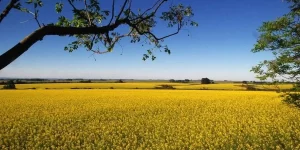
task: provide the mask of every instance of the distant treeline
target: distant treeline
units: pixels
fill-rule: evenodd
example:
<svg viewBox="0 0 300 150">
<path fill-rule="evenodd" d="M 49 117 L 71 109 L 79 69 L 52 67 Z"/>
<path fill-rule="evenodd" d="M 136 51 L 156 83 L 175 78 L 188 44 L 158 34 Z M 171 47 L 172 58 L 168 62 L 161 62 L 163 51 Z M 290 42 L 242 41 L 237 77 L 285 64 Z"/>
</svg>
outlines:
<svg viewBox="0 0 300 150">
<path fill-rule="evenodd" d="M 102 79 L 55 79 L 57 80 L 51 79 L 0 79 L 0 85 L 4 85 L 8 82 L 12 82 L 11 81 L 15 84 L 31 84 L 48 83 L 105 83 L 125 83 L 125 80 L 121 79 L 115 80 L 117 79 L 108 79 L 110 80 Z"/>
<path fill-rule="evenodd" d="M 29 84 L 46 83 L 87 83 L 98 82 L 109 81 L 104 79 L 92 80 L 76 79 L 59 79 L 55 80 L 49 79 L 0 79 L 0 85 L 4 85 L 5 84 L 9 81 L 13 81 L 16 84 Z"/>
<path fill-rule="evenodd" d="M 14 81 L 15 84 L 28 84 L 47 83 L 98 83 L 96 82 L 117 83 L 132 82 L 136 81 L 143 82 L 151 81 L 152 82 L 156 80 L 154 80 L 148 79 L 150 80 L 145 80 L 125 79 L 79 79 L 81 78 L 73 79 L 45 79 L 35 78 L 25 79 L 3 78 L 5 79 L 0 79 L 0 85 L 4 85 L 6 82 L 11 80 Z M 177 80 L 173 79 L 167 80 L 157 80 L 160 82 L 168 81 L 172 83 L 189 83 L 193 82 L 195 83 L 200 82 L 203 84 L 210 84 L 217 83 L 213 81 L 207 78 L 203 78 L 200 80 L 189 80 L 191 79 Z M 224 82 L 229 82 L 235 84 L 274 84 L 274 82 L 254 81 L 232 81 L 224 80 Z M 295 82 L 283 81 L 285 82 L 277 82 L 277 84 L 295 84 Z M 219 82 L 222 83 L 222 82 L 223 81 Z M 218 83 L 219 83 L 218 81 L 217 82 Z"/>
<path fill-rule="evenodd" d="M 258 81 L 240 81 L 236 82 L 232 82 L 232 83 L 237 84 L 274 84 L 274 82 L 270 82 Z M 275 82 L 278 84 L 294 84 L 297 82 L 291 82 L 286 81 L 282 82 Z"/>
<path fill-rule="evenodd" d="M 181 80 L 170 79 L 169 82 L 174 83 L 189 83 L 191 81 L 189 79 Z"/>
</svg>

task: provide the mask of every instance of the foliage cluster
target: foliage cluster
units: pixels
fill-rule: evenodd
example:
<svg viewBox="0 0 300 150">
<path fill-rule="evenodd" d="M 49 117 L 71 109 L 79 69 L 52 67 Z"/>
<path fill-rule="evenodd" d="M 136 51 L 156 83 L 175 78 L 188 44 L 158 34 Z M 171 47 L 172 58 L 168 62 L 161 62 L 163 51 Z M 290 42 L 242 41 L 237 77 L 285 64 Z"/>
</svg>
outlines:
<svg viewBox="0 0 300 150">
<path fill-rule="evenodd" d="M 290 5 L 290 12 L 280 17 L 273 21 L 264 22 L 262 26 L 257 30 L 261 33 L 252 51 L 253 52 L 271 51 L 274 56 L 272 60 L 264 60 L 257 65 L 250 70 L 257 74 L 257 79 L 264 80 L 271 79 L 275 82 L 279 82 L 280 80 L 284 80 L 291 81 L 297 84 L 300 84 L 300 0 L 286 0 Z M 296 93 L 287 93 L 283 96 L 285 102 L 289 103 L 294 104 L 298 106 L 300 94 Z"/>
<path fill-rule="evenodd" d="M 213 81 L 208 78 L 202 78 L 201 80 L 201 84 L 210 84 L 215 83 Z"/>
<path fill-rule="evenodd" d="M 191 81 L 189 79 L 181 80 L 170 79 L 169 82 L 174 83 L 189 83 Z"/>
<path fill-rule="evenodd" d="M 16 88 L 15 84 L 13 80 L 10 80 L 8 81 L 4 84 L 3 89 L 16 89 Z"/>
</svg>

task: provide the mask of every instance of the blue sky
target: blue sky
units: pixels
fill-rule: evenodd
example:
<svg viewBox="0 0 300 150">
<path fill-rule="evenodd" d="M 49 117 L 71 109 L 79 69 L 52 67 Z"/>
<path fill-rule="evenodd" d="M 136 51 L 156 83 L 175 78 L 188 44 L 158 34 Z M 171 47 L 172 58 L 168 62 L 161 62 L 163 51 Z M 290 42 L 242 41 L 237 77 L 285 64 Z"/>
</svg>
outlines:
<svg viewBox="0 0 300 150">
<path fill-rule="evenodd" d="M 63 50 L 64 46 L 73 40 L 66 37 L 51 36 L 45 37 L 43 41 L 38 42 L 19 58 L 7 67 L 0 71 L 0 77 L 37 78 L 116 78 L 145 79 L 199 79 L 206 77 L 216 80 L 255 80 L 255 75 L 250 72 L 251 67 L 263 60 L 272 58 L 271 54 L 267 53 L 250 53 L 253 47 L 259 34 L 256 29 L 265 21 L 273 20 L 289 11 L 287 4 L 281 0 L 223 0 L 219 1 L 203 0 L 174 0 L 174 3 L 182 3 L 186 5 L 191 5 L 195 13 L 194 20 L 200 24 L 197 28 L 192 27 L 187 30 L 183 30 L 179 35 L 169 38 L 165 42 L 172 51 L 171 55 L 159 51 L 155 52 L 157 59 L 154 61 L 142 61 L 142 55 L 148 49 L 138 44 L 132 44 L 125 40 L 121 41 L 119 46 L 118 44 L 112 53 L 91 56 L 92 53 L 82 48 L 70 53 Z M 37 29 L 37 25 L 30 15 L 20 13 L 14 10 L 0 25 L 0 55 L 32 32 Z M 44 0 L 45 5 L 41 12 L 41 22 L 48 23 L 55 20 L 58 16 L 54 11 L 53 1 L 48 0 Z M 133 0 L 134 8 L 145 8 L 155 1 L 150 0 L 146 1 L 141 1 Z M 154 31 L 160 34 L 167 34 L 171 30 L 166 30 L 165 25 L 160 25 Z M 3 10 L 3 6 L 9 1 L 5 0 L 0 2 L 0 10 Z M 103 1 L 103 6 L 108 7 L 109 3 Z M 68 14 L 70 11 L 70 7 L 63 10 Z"/>
</svg>

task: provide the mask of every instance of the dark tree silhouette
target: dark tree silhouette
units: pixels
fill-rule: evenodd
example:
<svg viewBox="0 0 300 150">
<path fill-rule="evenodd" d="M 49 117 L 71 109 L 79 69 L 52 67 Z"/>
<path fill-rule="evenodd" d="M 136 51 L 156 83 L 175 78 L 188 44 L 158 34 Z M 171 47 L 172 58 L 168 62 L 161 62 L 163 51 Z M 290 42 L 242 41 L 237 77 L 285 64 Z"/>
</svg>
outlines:
<svg viewBox="0 0 300 150">
<path fill-rule="evenodd" d="M 3 89 L 16 89 L 15 84 L 13 80 L 8 80 L 10 81 L 7 81 L 5 85 L 4 84 Z"/>
<path fill-rule="evenodd" d="M 210 79 L 208 78 L 202 78 L 201 80 L 201 84 L 211 84 L 212 83 Z"/>
</svg>

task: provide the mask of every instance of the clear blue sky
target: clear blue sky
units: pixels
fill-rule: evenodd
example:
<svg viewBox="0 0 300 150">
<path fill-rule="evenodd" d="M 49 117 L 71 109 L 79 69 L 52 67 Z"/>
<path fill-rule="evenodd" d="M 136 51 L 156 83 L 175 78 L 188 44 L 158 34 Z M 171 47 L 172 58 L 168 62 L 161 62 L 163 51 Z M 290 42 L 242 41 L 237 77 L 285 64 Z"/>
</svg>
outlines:
<svg viewBox="0 0 300 150">
<path fill-rule="evenodd" d="M 195 15 L 193 19 L 199 23 L 199 27 L 182 31 L 179 35 L 170 38 L 164 42 L 166 43 L 172 51 L 171 55 L 157 51 L 156 53 L 157 59 L 154 61 L 142 61 L 142 55 L 147 49 L 139 44 L 132 44 L 125 40 L 115 47 L 112 53 L 100 55 L 95 55 L 96 61 L 91 55 L 91 53 L 82 48 L 72 53 L 67 52 L 63 50 L 64 46 L 73 40 L 67 37 L 49 36 L 34 45 L 30 49 L 14 62 L 4 69 L 0 71 L 0 77 L 39 78 L 112 78 L 157 79 L 199 79 L 203 77 L 207 77 L 216 80 L 255 80 L 255 75 L 248 70 L 257 63 L 262 60 L 271 58 L 270 53 L 250 53 L 253 47 L 259 34 L 256 29 L 261 25 L 263 21 L 273 20 L 282 15 L 288 12 L 288 5 L 280 0 L 222 0 L 218 1 L 206 0 L 174 0 L 174 2 L 181 2 L 187 5 L 192 5 Z M 14 10 L 0 25 L 0 55 L 37 28 L 36 24 L 30 15 L 20 13 Z M 53 1 L 48 0 L 44 0 L 45 7 L 41 11 L 41 21 L 45 23 L 49 23 L 59 16 L 54 11 Z M 133 0 L 135 8 L 148 6 L 154 1 L 150 0 L 147 1 Z M 168 33 L 164 26 L 159 26 L 155 31 L 161 33 Z M 0 11 L 2 9 L 9 0 L 5 0 L 0 2 Z M 104 0 L 101 0 L 104 6 L 108 6 Z M 70 11 L 69 7 L 63 11 Z M 30 19 L 25 23 L 19 23 Z"/>
</svg>

